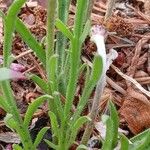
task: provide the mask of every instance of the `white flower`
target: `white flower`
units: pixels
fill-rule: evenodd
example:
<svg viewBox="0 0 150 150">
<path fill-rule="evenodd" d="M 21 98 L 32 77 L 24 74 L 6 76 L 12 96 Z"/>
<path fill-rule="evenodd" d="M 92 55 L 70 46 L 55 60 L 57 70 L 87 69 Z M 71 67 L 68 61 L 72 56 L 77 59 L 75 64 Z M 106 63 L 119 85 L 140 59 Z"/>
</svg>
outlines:
<svg viewBox="0 0 150 150">
<path fill-rule="evenodd" d="M 109 68 L 113 61 L 114 60 L 118 57 L 118 53 L 113 49 L 111 49 L 109 54 L 106 55 L 105 40 L 105 35 L 106 31 L 105 30 L 102 26 L 96 25 L 92 27 L 91 30 L 91 41 L 92 41 L 96 44 L 97 48 L 97 50 L 98 54 L 102 57 L 103 63 L 103 72 L 104 70 L 106 74 L 106 72 Z"/>
</svg>

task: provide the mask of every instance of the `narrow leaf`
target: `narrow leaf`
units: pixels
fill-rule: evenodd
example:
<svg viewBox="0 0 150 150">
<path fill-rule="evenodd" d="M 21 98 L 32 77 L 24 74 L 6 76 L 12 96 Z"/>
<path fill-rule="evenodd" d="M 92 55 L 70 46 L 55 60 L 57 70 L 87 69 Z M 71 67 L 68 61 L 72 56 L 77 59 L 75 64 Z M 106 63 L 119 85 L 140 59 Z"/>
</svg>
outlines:
<svg viewBox="0 0 150 150">
<path fill-rule="evenodd" d="M 140 139 L 140 141 L 137 145 L 133 150 L 148 150 L 150 145 L 150 132 L 148 132 L 142 139 L 141 141 Z M 135 143 L 134 142 L 134 144 L 135 144 Z"/>
<path fill-rule="evenodd" d="M 15 29 L 15 25 L 17 16 L 20 10 L 20 9 L 26 1 L 27 0 L 15 0 L 9 8 L 7 12 L 7 16 L 5 17 L 4 24 L 4 39 L 3 50 L 4 62 L 3 66 L 8 67 L 10 62 L 9 63 L 9 58 L 11 54 L 12 44 L 13 36 L 12 36 Z"/>
<path fill-rule="evenodd" d="M 24 125 L 27 129 L 29 125 L 33 115 L 41 104 L 45 102 L 44 101 L 48 99 L 52 99 L 53 98 L 49 95 L 44 95 L 40 97 L 38 97 L 38 98 L 34 100 L 34 102 L 29 105 L 26 113 L 24 119 Z"/>
<path fill-rule="evenodd" d="M 113 120 L 112 122 L 111 118 L 109 118 L 106 123 L 106 136 L 102 146 L 102 150 L 112 150 L 113 149 L 112 146 L 112 139 L 113 129 L 112 131 L 113 125 Z"/>
<path fill-rule="evenodd" d="M 103 67 L 102 59 L 99 55 L 95 55 L 93 63 L 93 68 L 91 76 L 91 80 L 94 82 L 97 82 L 99 79 L 102 73 Z"/>
<path fill-rule="evenodd" d="M 71 145 L 74 141 L 77 134 L 82 125 L 88 121 L 92 121 L 91 120 L 90 118 L 86 116 L 83 116 L 79 118 L 71 128 L 71 135 L 67 135 L 70 136 L 69 144 Z"/>
<path fill-rule="evenodd" d="M 48 113 L 51 121 L 51 124 L 52 130 L 56 137 L 59 137 L 59 133 L 60 135 L 59 130 L 59 126 L 57 121 L 57 117 L 56 116 L 53 112 L 49 111 Z"/>
<path fill-rule="evenodd" d="M 84 42 L 86 38 L 89 33 L 91 26 L 90 20 L 87 20 L 87 21 L 84 28 L 83 32 L 80 38 L 81 42 L 83 43 Z"/>
<path fill-rule="evenodd" d="M 112 102 L 111 100 L 109 104 L 111 114 L 111 118 L 113 122 L 113 130 L 112 128 L 113 132 L 113 138 L 112 136 L 113 140 L 112 143 L 113 149 L 116 145 L 118 140 L 118 131 L 119 123 L 119 119 L 116 108 L 115 107 L 113 103 Z"/>
<path fill-rule="evenodd" d="M 73 39 L 73 35 L 70 30 L 61 20 L 57 19 L 55 24 L 58 29 L 68 38 L 72 41 Z"/>
<path fill-rule="evenodd" d="M 77 148 L 77 150 L 87 150 L 89 148 L 86 146 L 81 144 L 81 146 L 80 144 Z"/>
<path fill-rule="evenodd" d="M 44 50 L 41 45 L 37 42 L 36 38 L 33 36 L 29 30 L 20 19 L 17 18 L 16 23 L 16 30 L 20 35 L 24 42 L 32 49 L 43 64 L 45 67 L 46 63 L 46 54 Z"/>
<path fill-rule="evenodd" d="M 77 131 L 82 125 L 88 121 L 92 121 L 91 120 L 88 116 L 83 116 L 79 118 L 75 123 L 72 128 L 72 132 Z"/>
<path fill-rule="evenodd" d="M 34 74 L 28 77 L 32 79 L 30 80 L 33 80 L 43 91 L 43 92 L 47 93 L 48 89 L 48 85 L 47 85 L 46 81 L 45 81 L 38 76 Z"/>
<path fill-rule="evenodd" d="M 13 144 L 13 150 L 22 150 L 24 149 L 20 146 L 16 144 Z"/>
<path fill-rule="evenodd" d="M 16 130 L 18 128 L 16 123 L 14 119 L 13 120 L 13 115 L 12 114 L 8 114 L 8 112 L 4 119 L 4 121 L 6 125 L 7 126 L 12 129 L 14 130 L 15 129 Z"/>
<path fill-rule="evenodd" d="M 34 147 L 37 147 L 40 143 L 43 138 L 43 137 L 49 128 L 50 127 L 45 127 L 41 129 L 38 133 L 34 143 Z"/>
<path fill-rule="evenodd" d="M 124 135 L 122 133 L 121 138 L 121 150 L 128 150 L 129 148 L 129 142 L 128 138 Z"/>
<path fill-rule="evenodd" d="M 1 95 L 0 97 L 0 107 L 6 111 L 7 112 L 9 112 L 9 106 L 6 101 Z"/>
<path fill-rule="evenodd" d="M 56 150 L 58 146 L 49 141 L 45 139 L 44 140 L 48 145 L 49 147 Z"/>
<path fill-rule="evenodd" d="M 142 140 L 147 134 L 149 131 L 150 133 L 150 129 L 148 129 L 139 134 L 130 139 L 130 141 L 134 143 L 135 142 Z"/>
<path fill-rule="evenodd" d="M 49 63 L 50 68 L 48 73 L 52 83 L 51 86 L 51 88 L 53 92 L 56 91 L 57 91 L 57 85 L 56 80 L 57 82 L 56 77 L 57 79 L 56 75 L 57 63 L 58 55 L 55 55 L 51 56 L 48 63 Z"/>
</svg>

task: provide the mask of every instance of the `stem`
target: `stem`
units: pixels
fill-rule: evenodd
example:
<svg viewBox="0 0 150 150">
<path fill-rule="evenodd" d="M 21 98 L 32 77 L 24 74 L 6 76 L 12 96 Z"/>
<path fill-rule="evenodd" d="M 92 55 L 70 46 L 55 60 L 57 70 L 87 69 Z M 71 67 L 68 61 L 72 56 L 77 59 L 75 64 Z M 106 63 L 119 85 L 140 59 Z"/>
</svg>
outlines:
<svg viewBox="0 0 150 150">
<path fill-rule="evenodd" d="M 70 61 L 69 79 L 67 87 L 66 98 L 66 102 L 64 108 L 64 118 L 61 126 L 61 130 L 62 132 L 60 137 L 59 144 L 58 144 L 60 147 L 67 148 L 69 143 L 66 143 L 69 141 L 66 141 L 67 139 L 66 135 L 68 127 L 68 123 L 70 115 L 70 112 L 72 105 L 75 93 L 78 76 L 78 70 L 80 62 L 80 60 L 81 48 L 82 44 L 80 40 L 80 37 L 82 33 L 84 22 L 85 19 L 84 19 L 87 14 L 87 9 L 88 3 L 89 1 L 87 0 L 87 3 L 85 3 L 85 0 L 78 0 L 77 3 L 77 9 L 75 18 L 74 33 L 74 38 L 71 42 L 71 49 L 70 58 L 69 63 Z"/>
<path fill-rule="evenodd" d="M 101 97 L 105 86 L 106 84 L 106 74 L 104 71 L 103 73 L 99 81 L 98 80 L 98 85 L 97 85 L 94 98 L 91 111 L 89 115 L 89 116 L 91 119 L 92 120 L 88 123 L 82 138 L 81 143 L 85 145 L 86 145 L 90 137 L 93 130 L 95 119 L 98 113 L 100 100 Z"/>
<path fill-rule="evenodd" d="M 67 117 L 70 112 L 72 105 L 73 100 L 74 98 L 75 92 L 78 76 L 78 70 L 80 62 L 80 58 L 81 50 L 82 43 L 80 41 L 80 37 L 82 33 L 84 21 L 84 17 L 87 13 L 87 5 L 88 7 L 87 2 L 85 5 L 85 0 L 78 0 L 77 3 L 77 11 L 75 19 L 74 34 L 74 39 L 71 44 L 72 49 L 70 56 L 70 63 L 71 65 L 69 75 L 69 80 L 67 88 L 66 98 L 65 109 L 65 117 Z M 85 10 L 86 10 L 86 11 L 82 11 Z"/>
<path fill-rule="evenodd" d="M 64 61 L 65 49 L 66 43 L 66 39 L 62 33 L 58 31 L 57 35 L 56 50 L 57 54 L 59 55 L 58 68 L 58 70 L 61 66 L 62 68 L 62 64 Z M 58 7 L 58 18 L 65 24 L 67 24 L 68 18 L 69 7 L 70 3 L 71 0 L 59 0 Z"/>
<path fill-rule="evenodd" d="M 49 61 L 50 57 L 54 54 L 54 40 L 55 32 L 54 34 L 55 26 L 55 17 L 57 4 L 57 0 L 48 0 L 47 3 L 48 1 L 47 16 L 47 39 L 46 54 L 46 69 L 48 81 L 50 81 L 50 70 Z"/>
<path fill-rule="evenodd" d="M 46 39 L 47 43 L 46 48 L 46 69 L 48 84 L 48 94 L 51 94 L 51 84 L 50 86 L 51 78 L 51 74 L 52 74 L 50 66 L 50 59 L 51 57 L 54 53 L 54 40 L 55 32 L 54 34 L 55 26 L 55 17 L 57 4 L 57 0 L 47 0 L 47 7 L 48 5 L 47 12 L 47 35 Z M 52 112 L 56 112 L 56 107 L 55 102 L 49 99 L 49 108 Z"/>
<path fill-rule="evenodd" d="M 56 51 L 59 57 L 58 60 L 57 72 L 59 73 L 61 69 L 62 72 L 64 72 L 63 67 L 64 69 L 64 63 L 66 58 L 65 47 L 66 49 L 67 40 L 65 36 L 59 31 L 57 33 Z M 67 24 L 69 11 L 69 8 L 71 0 L 58 0 L 59 4 L 58 2 L 58 18 L 65 24 Z M 60 93 L 65 94 L 65 81 L 63 77 L 61 77 L 60 82 L 59 84 L 61 85 L 59 87 Z"/>
</svg>

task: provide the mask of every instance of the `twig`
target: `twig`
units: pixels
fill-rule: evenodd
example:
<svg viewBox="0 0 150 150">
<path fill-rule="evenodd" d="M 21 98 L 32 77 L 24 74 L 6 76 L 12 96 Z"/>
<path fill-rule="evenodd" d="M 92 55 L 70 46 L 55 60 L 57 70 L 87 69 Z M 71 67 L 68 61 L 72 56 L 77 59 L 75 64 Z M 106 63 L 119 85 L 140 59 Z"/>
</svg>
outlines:
<svg viewBox="0 0 150 150">
<path fill-rule="evenodd" d="M 150 92 L 144 89 L 136 80 L 129 76 L 121 72 L 118 68 L 113 65 L 110 66 L 122 77 L 128 81 L 129 81 L 135 85 L 140 91 L 149 97 L 150 97 Z"/>
<path fill-rule="evenodd" d="M 23 52 L 17 56 L 14 57 L 15 61 L 16 60 L 32 52 L 33 52 L 33 50 L 29 50 L 24 52 Z"/>
<path fill-rule="evenodd" d="M 112 88 L 124 95 L 126 95 L 127 92 L 121 87 L 112 80 L 112 79 L 107 76 L 106 79 L 107 83 L 111 85 Z"/>
</svg>

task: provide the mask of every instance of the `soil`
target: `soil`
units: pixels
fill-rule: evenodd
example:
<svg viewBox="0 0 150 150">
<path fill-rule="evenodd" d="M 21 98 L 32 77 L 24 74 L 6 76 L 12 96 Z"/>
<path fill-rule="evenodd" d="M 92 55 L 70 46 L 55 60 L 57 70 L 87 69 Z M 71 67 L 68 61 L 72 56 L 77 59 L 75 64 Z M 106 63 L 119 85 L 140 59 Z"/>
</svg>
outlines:
<svg viewBox="0 0 150 150">
<path fill-rule="evenodd" d="M 150 41 L 150 0 L 142 0 L 126 1 L 118 0 L 115 5 L 115 8 L 112 15 L 107 22 L 104 23 L 104 17 L 107 9 L 106 0 L 95 0 L 94 6 L 92 12 L 91 18 L 93 24 L 103 25 L 108 32 L 106 43 L 107 54 L 113 47 L 118 53 L 118 57 L 107 72 L 107 83 L 99 105 L 101 112 L 99 113 L 103 113 L 108 109 L 107 102 L 111 99 L 115 105 L 118 111 L 120 123 L 120 127 L 123 131 L 128 133 L 127 137 L 131 137 L 141 132 L 150 127 L 150 49 L 149 45 Z M 44 39 L 46 34 L 46 0 L 40 1 L 30 0 L 21 10 L 19 16 L 39 42 L 43 42 L 43 47 L 45 47 Z M 33 73 L 45 79 L 46 79 L 45 71 L 40 62 L 28 46 L 21 40 L 20 36 L 16 33 L 13 40 L 12 53 L 17 58 L 13 63 L 21 65 L 22 68 L 21 73 Z M 14 96 L 21 115 L 23 117 L 29 104 L 33 102 L 37 97 L 43 94 L 42 90 L 33 82 L 27 79 L 23 80 L 11 81 L 12 88 L 14 92 Z M 5 149 L 10 150 L 13 143 L 6 140 L 11 131 L 6 127 L 3 120 L 5 116 L 6 112 L 0 108 L 0 147 L 4 147 Z M 34 131 L 50 124 L 47 117 L 47 104 L 42 105 L 33 117 L 32 125 L 31 126 L 39 120 L 44 118 L 46 123 L 44 123 L 31 129 L 33 138 L 36 136 Z M 83 45 L 81 60 L 91 63 L 93 56 L 96 51 L 96 46 L 91 42 L 88 36 Z M 75 6 L 76 1 L 73 0 L 71 4 L 68 24 L 71 28 L 74 22 Z M 84 82 L 84 75 L 81 75 L 79 80 L 77 89 L 78 89 L 74 104 L 77 105 L 79 95 L 81 94 Z M 2 57 L 3 39 L 3 23 L 0 17 L 0 54 Z M 5 13 L 13 0 L 1 0 L 0 7 Z M 89 103 L 85 109 L 84 114 L 88 114 L 91 104 L 94 92 L 93 90 Z M 101 133 L 95 128 L 92 137 L 98 136 Z M 93 147 L 99 148 L 101 144 L 97 142 Z M 51 139 L 51 136 L 50 130 L 46 136 Z M 80 140 L 83 130 L 78 136 L 78 142 Z M 95 123 L 99 122 L 98 118 Z M 75 149 L 76 145 L 71 148 Z M 44 150 L 48 148 L 41 148 Z M 4 134 L 6 138 L 3 138 Z M 16 138 L 15 132 L 14 137 Z"/>
</svg>

